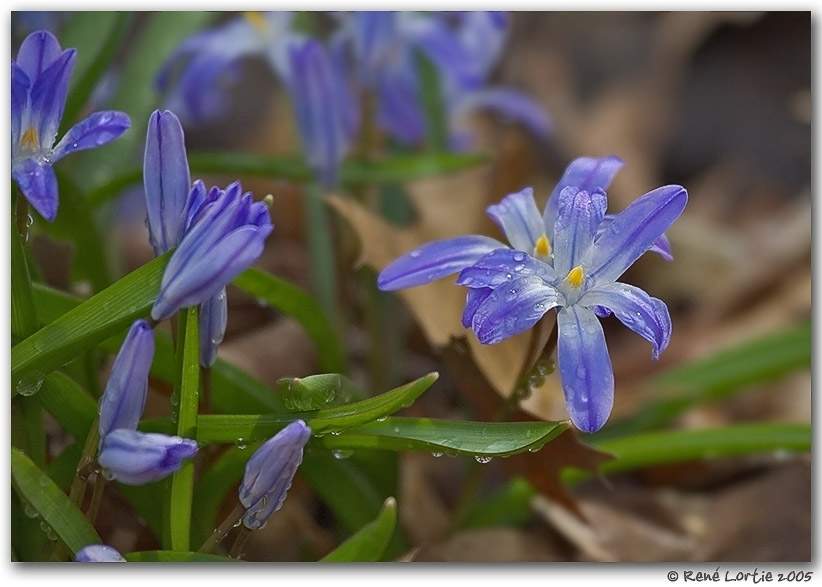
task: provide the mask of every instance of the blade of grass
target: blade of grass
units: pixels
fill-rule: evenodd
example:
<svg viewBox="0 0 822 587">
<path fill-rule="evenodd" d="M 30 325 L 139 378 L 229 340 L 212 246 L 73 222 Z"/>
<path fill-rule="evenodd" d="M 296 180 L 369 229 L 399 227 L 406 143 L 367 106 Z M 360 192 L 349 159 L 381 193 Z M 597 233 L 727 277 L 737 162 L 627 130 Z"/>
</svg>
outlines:
<svg viewBox="0 0 822 587">
<path fill-rule="evenodd" d="M 396 525 L 397 515 L 397 505 L 394 497 L 386 499 L 380 512 L 376 519 L 362 527 L 358 532 L 349 538 L 326 556 L 322 558 L 319 562 L 375 562 L 381 559 L 390 541 Z"/>
</svg>

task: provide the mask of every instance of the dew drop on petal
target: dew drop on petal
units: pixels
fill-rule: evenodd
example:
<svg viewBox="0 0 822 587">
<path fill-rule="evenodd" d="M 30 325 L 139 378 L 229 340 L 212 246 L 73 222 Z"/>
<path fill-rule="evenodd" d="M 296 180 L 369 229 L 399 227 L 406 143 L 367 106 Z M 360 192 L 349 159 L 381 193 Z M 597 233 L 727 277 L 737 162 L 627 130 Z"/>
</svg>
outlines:
<svg viewBox="0 0 822 587">
<path fill-rule="evenodd" d="M 418 258 L 421 254 L 421 250 L 417 249 L 415 249 L 409 253 L 409 256 L 412 258 Z"/>
<path fill-rule="evenodd" d="M 512 259 L 516 262 L 520 262 L 524 261 L 527 255 L 523 252 L 519 251 L 512 256 Z"/>
<path fill-rule="evenodd" d="M 578 366 L 576 370 L 576 375 L 579 379 L 583 379 L 584 380 L 586 378 L 587 372 L 584 366 Z"/>
</svg>

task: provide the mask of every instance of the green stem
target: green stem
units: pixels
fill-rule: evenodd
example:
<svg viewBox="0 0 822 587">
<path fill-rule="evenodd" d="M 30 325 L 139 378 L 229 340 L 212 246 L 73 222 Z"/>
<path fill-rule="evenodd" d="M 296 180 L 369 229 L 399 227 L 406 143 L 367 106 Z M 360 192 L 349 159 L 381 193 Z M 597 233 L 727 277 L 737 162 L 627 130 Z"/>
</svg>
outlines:
<svg viewBox="0 0 822 587">
<path fill-rule="evenodd" d="M 180 402 L 171 409 L 177 413 L 177 434 L 182 437 L 192 439 L 196 437 L 196 430 L 199 396 L 199 377 L 200 371 L 199 358 L 198 309 L 196 306 L 180 311 L 176 359 L 177 369 L 174 393 Z M 186 459 L 178 471 L 173 474 L 171 481 L 169 516 L 169 538 L 171 550 L 188 551 L 190 542 L 194 473 L 194 459 Z"/>
<path fill-rule="evenodd" d="M 322 189 L 317 182 L 306 185 L 304 203 L 305 226 L 309 257 L 309 263 L 313 288 L 320 304 L 333 323 L 338 332 L 341 328 L 341 318 L 338 310 L 336 293 L 337 287 L 337 274 L 332 230 L 323 198 Z"/>
<path fill-rule="evenodd" d="M 204 543 L 197 552 L 202 553 L 211 553 L 213 550 L 222 540 L 231 529 L 236 526 L 241 517 L 245 511 L 244 506 L 239 503 Z"/>
</svg>

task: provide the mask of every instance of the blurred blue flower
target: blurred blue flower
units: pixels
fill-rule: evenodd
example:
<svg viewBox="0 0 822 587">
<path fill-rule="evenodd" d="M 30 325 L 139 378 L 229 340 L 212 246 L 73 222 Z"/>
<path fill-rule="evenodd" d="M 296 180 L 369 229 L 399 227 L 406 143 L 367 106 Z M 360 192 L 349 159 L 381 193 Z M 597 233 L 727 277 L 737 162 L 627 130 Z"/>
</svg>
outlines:
<svg viewBox="0 0 822 587">
<path fill-rule="evenodd" d="M 246 510 L 242 518 L 243 525 L 252 530 L 261 528 L 266 524 L 269 517 L 280 508 L 292 483 L 296 471 L 302 460 L 303 450 L 311 435 L 311 429 L 301 420 L 295 420 L 263 444 L 248 461 L 239 490 L 239 500 Z"/>
<path fill-rule="evenodd" d="M 192 440 L 156 433 L 144 433 L 129 429 L 115 429 L 107 434 L 102 440 L 101 447 L 97 460 L 103 469 L 103 475 L 110 480 L 115 480 L 128 485 L 142 485 L 160 480 L 179 469 L 183 459 L 193 457 L 197 451 L 197 443 Z"/>
<path fill-rule="evenodd" d="M 21 45 L 16 61 L 11 62 L 11 119 L 12 175 L 31 206 L 48 221 L 53 221 L 57 214 L 58 202 L 58 187 L 52 165 L 72 152 L 102 146 L 118 138 L 130 125 L 130 118 L 122 112 L 112 111 L 96 112 L 73 126 L 55 146 L 56 135 L 63 115 L 69 82 L 77 52 L 73 49 L 62 50 L 56 38 L 46 30 L 31 33 Z"/>
<path fill-rule="evenodd" d="M 262 57 L 279 77 L 285 66 L 285 43 L 293 37 L 290 31 L 293 16 L 291 12 L 246 12 L 240 17 L 232 19 L 220 26 L 198 33 L 182 43 L 162 67 L 157 79 L 158 88 L 169 92 L 166 98 L 166 106 L 177 113 L 187 123 L 200 123 L 212 120 L 224 114 L 227 108 L 226 89 L 237 79 L 243 59 L 254 57 Z"/>
<path fill-rule="evenodd" d="M 505 13 L 493 12 L 439 13 L 387 12 L 352 12 L 339 15 L 340 28 L 331 40 L 333 52 L 349 56 L 338 59 L 351 70 L 363 86 L 375 94 L 377 123 L 399 141 L 410 144 L 420 143 L 426 138 L 427 126 L 416 54 L 421 53 L 433 64 L 439 75 L 443 105 L 449 125 L 452 148 L 461 149 L 469 147 L 471 138 L 460 130 L 462 121 L 471 112 L 478 109 L 488 109 L 521 123 L 541 139 L 549 136 L 551 123 L 543 108 L 529 97 L 512 88 L 484 86 L 501 52 L 507 34 L 508 18 Z"/>
<path fill-rule="evenodd" d="M 312 39 L 292 39 L 287 46 L 287 66 L 283 71 L 283 80 L 292 98 L 303 149 L 308 162 L 315 171 L 321 184 L 328 189 L 334 187 L 337 181 L 339 165 L 347 153 L 355 137 L 359 123 L 359 113 L 350 88 L 340 68 L 336 67 L 329 57 L 321 43 Z"/>
<path fill-rule="evenodd" d="M 148 378 L 155 350 L 154 335 L 152 328 L 145 320 L 137 320 L 132 325 L 116 357 L 105 389 L 100 401 L 99 410 L 99 425 L 100 443 L 113 430 L 118 428 L 135 430 L 142 415 L 147 395 Z"/>
<path fill-rule="evenodd" d="M 200 362 L 202 366 L 209 367 L 213 365 L 217 358 L 219 346 L 223 340 L 227 324 L 227 298 L 226 291 L 224 287 L 217 295 L 213 296 L 201 304 L 198 326 L 200 349 Z"/>
<path fill-rule="evenodd" d="M 92 544 L 84 547 L 77 551 L 75 558 L 75 562 L 127 562 L 125 558 L 114 548 L 103 544 Z"/>
<path fill-rule="evenodd" d="M 204 303 L 221 292 L 234 278 L 256 261 L 263 251 L 265 240 L 273 229 L 267 204 L 254 201 L 251 192 L 243 192 L 239 182 L 232 183 L 224 190 L 213 186 L 206 195 L 204 184 L 198 181 L 192 188 L 189 212 L 189 225 L 183 238 L 171 257 L 163 275 L 160 291 L 151 312 L 151 317 L 158 321 L 169 317 L 181 309 Z"/>
</svg>

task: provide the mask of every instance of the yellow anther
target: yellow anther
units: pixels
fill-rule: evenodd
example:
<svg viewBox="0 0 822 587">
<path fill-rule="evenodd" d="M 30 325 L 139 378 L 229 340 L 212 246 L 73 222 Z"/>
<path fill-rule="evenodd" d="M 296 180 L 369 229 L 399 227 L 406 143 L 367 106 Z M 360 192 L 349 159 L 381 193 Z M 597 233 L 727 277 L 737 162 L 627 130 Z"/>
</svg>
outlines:
<svg viewBox="0 0 822 587">
<path fill-rule="evenodd" d="M 39 141 L 38 134 L 36 129 L 33 124 L 24 132 L 20 140 L 20 143 L 23 148 L 35 151 L 39 149 Z"/>
<path fill-rule="evenodd" d="M 272 208 L 274 200 L 274 196 L 272 194 L 268 194 L 263 198 L 262 202 L 270 209 Z"/>
<path fill-rule="evenodd" d="M 249 23 L 261 33 L 266 31 L 267 27 L 267 22 L 265 18 L 260 11 L 245 11 L 244 16 Z"/>
<path fill-rule="evenodd" d="M 584 277 L 584 272 L 581 266 L 576 266 L 569 272 L 565 279 L 571 286 L 575 288 L 579 288 L 583 281 Z"/>
<path fill-rule="evenodd" d="M 551 249 L 550 244 L 545 234 L 540 236 L 535 245 L 535 252 L 536 256 L 544 257 L 548 257 L 551 253 Z"/>
</svg>

